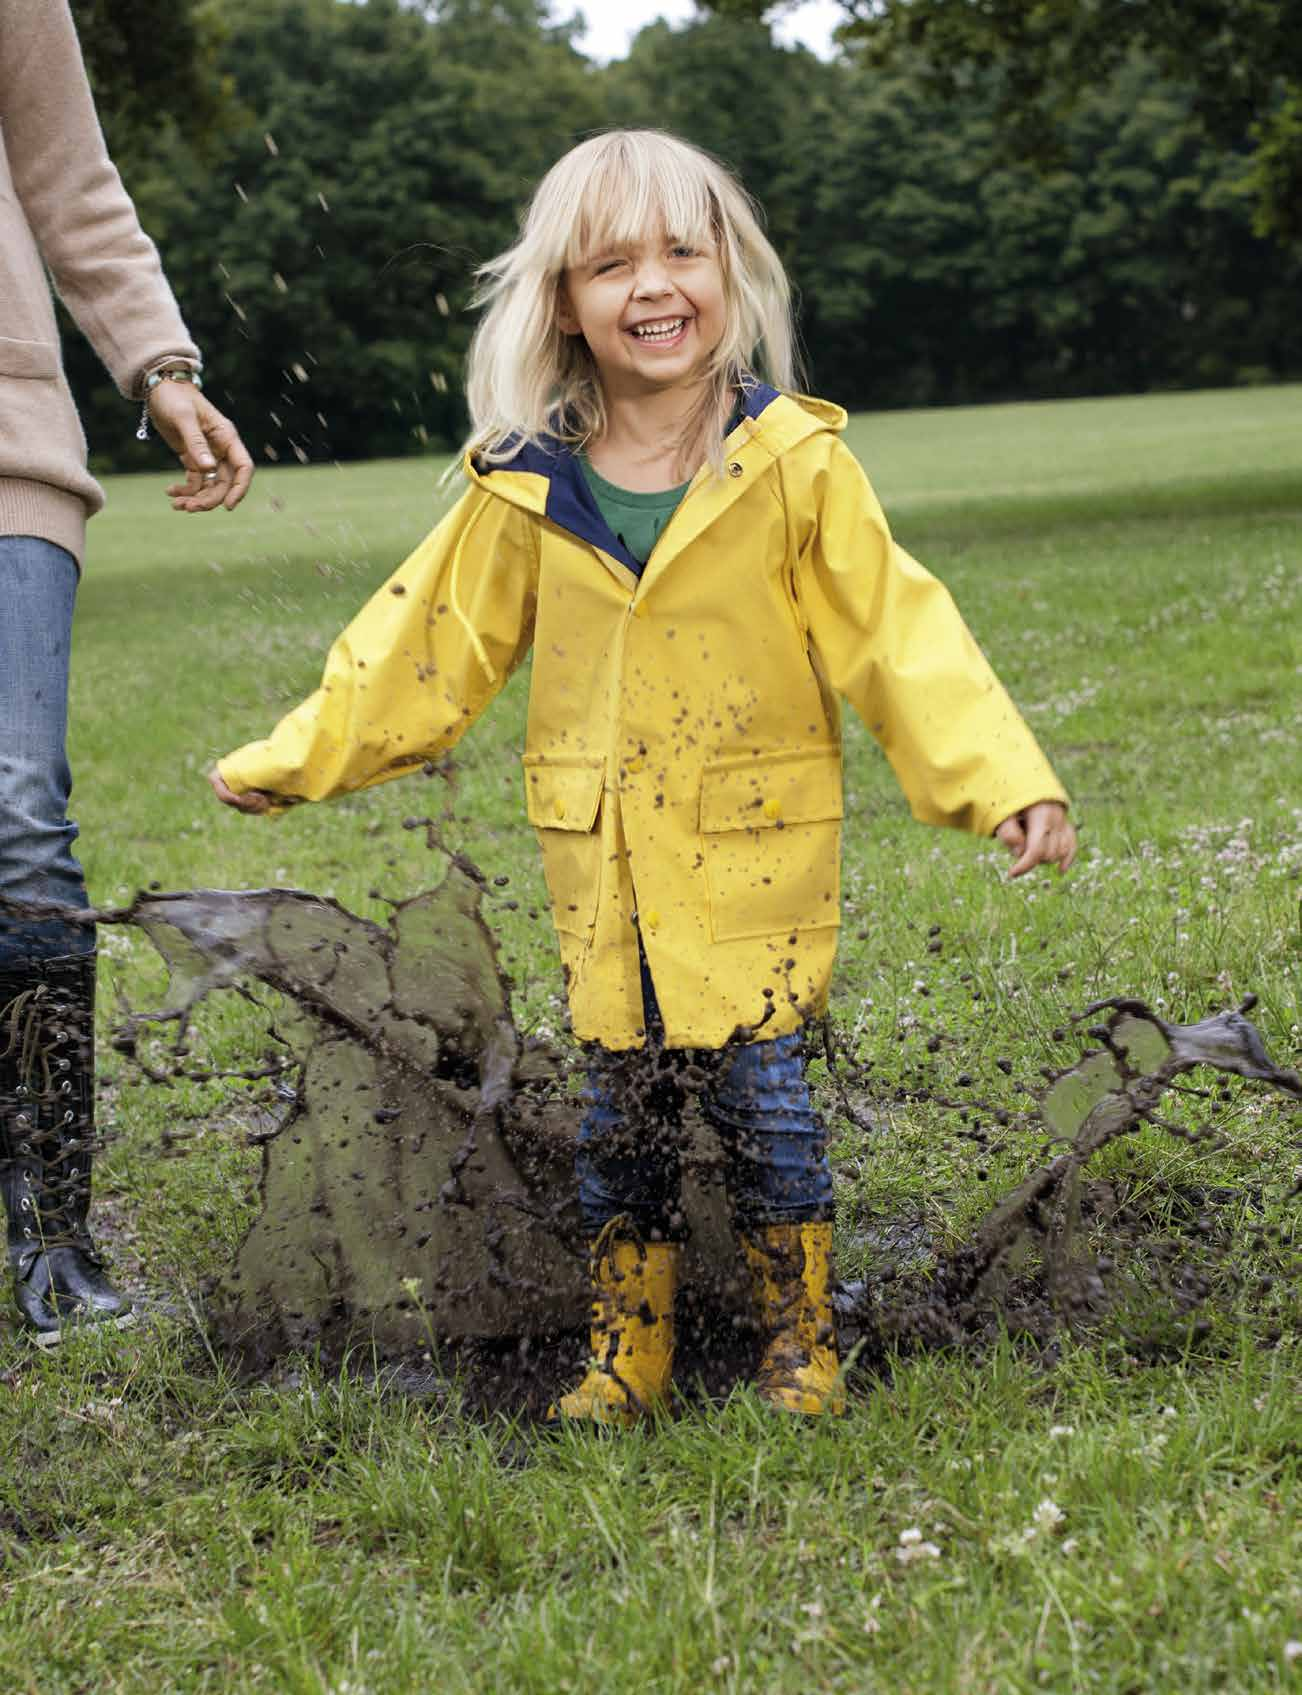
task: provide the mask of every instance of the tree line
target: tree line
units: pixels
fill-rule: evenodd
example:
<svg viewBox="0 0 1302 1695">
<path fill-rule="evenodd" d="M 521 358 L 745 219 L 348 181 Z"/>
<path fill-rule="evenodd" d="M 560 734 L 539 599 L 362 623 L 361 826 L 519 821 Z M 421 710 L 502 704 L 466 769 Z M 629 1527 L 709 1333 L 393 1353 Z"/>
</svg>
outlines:
<svg viewBox="0 0 1302 1695">
<path fill-rule="evenodd" d="M 257 7 L 219 9 L 204 0 L 73 0 L 111 144 L 205 357 L 215 400 L 235 417 L 258 458 L 291 462 L 395 454 L 454 444 L 465 428 L 460 388 L 475 268 L 511 240 L 519 208 L 540 175 L 574 140 L 612 123 L 667 126 L 732 164 L 765 209 L 770 233 L 795 283 L 810 387 L 855 409 L 1225 385 L 1302 375 L 1302 248 L 1261 234 L 1258 153 L 1208 126 L 1194 85 L 1141 41 L 1128 44 L 1055 115 L 1052 148 L 1010 147 L 1007 117 L 1024 68 L 994 51 L 942 65 L 925 40 L 893 39 L 888 53 L 866 39 L 831 63 L 775 43 L 761 6 L 723 5 L 687 28 L 647 27 L 621 62 L 598 67 L 577 51 L 574 25 L 553 23 L 544 0 L 441 0 L 415 7 L 392 0 L 259 0 Z M 99 469 L 127 469 L 155 461 L 133 441 L 125 406 L 73 331 L 64 349 Z M 157 9 L 151 54 L 124 46 L 125 16 L 139 38 Z"/>
</svg>

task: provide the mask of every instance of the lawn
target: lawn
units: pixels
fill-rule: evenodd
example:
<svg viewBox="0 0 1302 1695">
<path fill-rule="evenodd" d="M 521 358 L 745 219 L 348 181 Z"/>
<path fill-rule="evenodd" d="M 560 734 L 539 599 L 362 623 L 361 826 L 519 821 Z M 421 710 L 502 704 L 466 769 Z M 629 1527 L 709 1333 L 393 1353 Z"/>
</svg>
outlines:
<svg viewBox="0 0 1302 1695">
<path fill-rule="evenodd" d="M 104 1042 L 101 1103 L 115 1136 L 102 1164 L 97 1215 L 147 1315 L 135 1329 L 37 1354 L 0 1321 L 0 1654 L 10 1688 L 32 1692 L 532 1690 L 945 1691 L 1247 1691 L 1295 1688 L 1302 1677 L 1296 1113 L 1248 1082 L 1168 1098 L 1170 1122 L 1214 1133 L 1194 1144 L 1152 1126 L 1109 1147 L 1092 1175 L 1207 1273 L 1209 1300 L 1182 1318 L 1170 1307 L 1171 1263 L 1134 1250 L 1136 1307 L 1049 1351 L 1010 1334 L 940 1351 L 871 1358 L 844 1420 L 810 1429 L 775 1420 L 743 1387 L 724 1401 L 691 1394 L 675 1422 L 614 1440 L 542 1432 L 517 1410 L 507 1362 L 496 1415 L 456 1390 L 420 1397 L 377 1386 L 362 1354 L 341 1374 L 293 1360 L 269 1383 L 241 1383 L 208 1344 L 199 1291 L 247 1226 L 257 1156 L 244 1142 L 255 1103 L 241 1085 L 146 1087 Z M 1008 885 L 996 846 L 917 827 L 867 733 L 848 723 L 844 927 L 831 1019 L 871 1130 L 846 1123 L 821 1066 L 816 1076 L 837 1133 L 838 1249 L 844 1274 L 871 1273 L 882 1230 L 901 1224 L 952 1245 L 1040 1152 L 1027 1104 L 1082 1047 L 1070 1021 L 1096 997 L 1135 994 L 1176 1022 L 1259 996 L 1253 1016 L 1278 1063 L 1299 1064 L 1302 832 L 1297 595 L 1302 488 L 1301 388 L 858 416 L 849 431 L 903 544 L 943 577 L 1065 779 L 1083 834 L 1077 869 Z M 562 1034 L 559 977 L 518 769 L 527 678 L 517 677 L 459 752 L 452 780 L 414 778 L 269 824 L 219 809 L 202 776 L 214 756 L 261 732 L 315 684 L 324 646 L 448 502 L 435 460 L 264 470 L 236 515 L 174 516 L 159 477 L 116 479 L 94 528 L 75 632 L 73 796 L 94 900 L 113 907 L 141 888 L 303 886 L 370 916 L 437 880 L 443 860 L 404 819 L 437 815 L 443 841 L 510 883 L 488 906 L 525 1030 Z M 102 938 L 105 1035 L 119 994 L 147 1003 L 162 979 L 144 936 L 116 927 Z M 256 1058 L 260 1025 L 246 1007 L 225 996 L 203 1016 L 198 1049 L 227 1064 Z"/>
</svg>

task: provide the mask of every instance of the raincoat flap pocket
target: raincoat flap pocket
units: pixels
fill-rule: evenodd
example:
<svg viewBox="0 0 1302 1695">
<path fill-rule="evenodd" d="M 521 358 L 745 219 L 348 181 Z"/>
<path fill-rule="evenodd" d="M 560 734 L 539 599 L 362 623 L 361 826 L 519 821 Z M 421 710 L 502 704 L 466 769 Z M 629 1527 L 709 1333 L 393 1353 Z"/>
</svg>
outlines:
<svg viewBox="0 0 1302 1695">
<path fill-rule="evenodd" d="M 833 748 L 804 752 L 763 755 L 709 765 L 702 774 L 700 827 L 703 834 L 839 820 L 843 815 L 840 749 Z"/>
<path fill-rule="evenodd" d="M 581 832 L 591 832 L 596 822 L 604 783 L 605 760 L 598 756 L 553 757 L 527 754 L 524 758 L 528 820 L 535 828 Z"/>
<path fill-rule="evenodd" d="M 59 359 L 57 347 L 52 342 L 24 340 L 0 336 L 0 376 L 28 380 L 50 380 L 59 376 Z"/>
</svg>

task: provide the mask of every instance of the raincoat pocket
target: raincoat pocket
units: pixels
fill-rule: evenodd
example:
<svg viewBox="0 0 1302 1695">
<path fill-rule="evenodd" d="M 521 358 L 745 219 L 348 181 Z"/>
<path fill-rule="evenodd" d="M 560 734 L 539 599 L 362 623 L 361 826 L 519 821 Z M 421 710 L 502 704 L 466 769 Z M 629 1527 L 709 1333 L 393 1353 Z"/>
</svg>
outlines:
<svg viewBox="0 0 1302 1695">
<path fill-rule="evenodd" d="M 840 749 L 830 748 L 723 761 L 706 767 L 702 776 L 700 819 L 712 939 L 719 941 L 779 935 L 793 931 L 839 925 L 840 832 L 843 809 Z"/>
<path fill-rule="evenodd" d="M 561 932 L 586 938 L 595 920 L 600 885 L 601 841 L 598 825 L 606 762 L 600 757 L 526 755 L 523 759 L 528 817 L 538 836 L 555 927 Z"/>
</svg>

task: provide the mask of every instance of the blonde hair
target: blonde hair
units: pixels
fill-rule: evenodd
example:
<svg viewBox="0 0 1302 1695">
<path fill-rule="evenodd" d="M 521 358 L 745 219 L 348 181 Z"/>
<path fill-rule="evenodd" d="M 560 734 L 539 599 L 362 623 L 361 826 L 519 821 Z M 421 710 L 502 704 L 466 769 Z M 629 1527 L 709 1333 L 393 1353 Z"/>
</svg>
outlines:
<svg viewBox="0 0 1302 1695">
<path fill-rule="evenodd" d="M 582 337 L 563 333 L 556 320 L 564 274 L 599 249 L 643 240 L 653 230 L 692 244 L 707 242 L 717 251 L 724 283 L 725 329 L 709 365 L 699 406 L 687 429 L 684 451 L 722 464 L 722 441 L 736 392 L 762 376 L 779 389 L 793 389 L 796 375 L 790 288 L 781 262 L 761 228 L 759 211 L 735 177 L 708 153 L 669 134 L 653 130 L 614 130 L 591 137 L 565 154 L 542 179 L 522 220 L 520 237 L 512 247 L 480 268 L 476 305 L 485 308 L 467 359 L 467 398 L 473 426 L 465 447 L 488 463 L 503 463 L 525 444 L 558 438 L 576 447 L 602 434 L 607 412 L 595 362 Z"/>
</svg>

